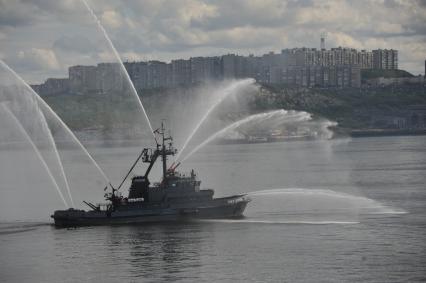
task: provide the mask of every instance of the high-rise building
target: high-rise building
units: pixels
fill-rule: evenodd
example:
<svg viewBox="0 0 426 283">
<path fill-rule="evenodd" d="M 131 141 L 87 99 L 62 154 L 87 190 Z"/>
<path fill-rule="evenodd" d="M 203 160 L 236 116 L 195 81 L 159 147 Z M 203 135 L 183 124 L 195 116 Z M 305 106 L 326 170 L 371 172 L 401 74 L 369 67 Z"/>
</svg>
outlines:
<svg viewBox="0 0 426 283">
<path fill-rule="evenodd" d="M 338 47 L 327 50 L 323 49 L 319 50 L 315 48 L 302 48 L 284 49 L 280 52 L 282 53 L 284 65 L 291 66 L 329 66 L 352 65 L 359 65 L 363 69 L 372 69 L 372 53 L 365 50 L 359 51 L 355 49 Z"/>
<path fill-rule="evenodd" d="M 124 64 L 134 85 L 137 90 L 147 88 L 147 84 L 148 64 L 145 62 L 125 62 Z"/>
<path fill-rule="evenodd" d="M 169 63 L 159 61 L 139 62 L 125 62 L 124 64 L 134 85 L 137 90 L 195 84 L 211 80 L 253 77 L 257 82 L 295 85 L 309 87 L 360 87 L 360 69 L 398 69 L 398 50 L 379 49 L 371 51 L 340 47 L 327 50 L 323 48 L 319 49 L 302 47 L 302 48 L 283 49 L 280 53 L 270 52 L 261 56 L 242 56 L 234 54 L 229 54 L 218 57 L 193 57 L 187 60 L 173 60 Z M 101 63 L 96 66 L 73 66 L 69 68 L 69 78 L 48 80 L 43 84 L 33 86 L 39 91 L 51 94 L 56 92 L 60 93 L 67 89 L 72 92 L 77 93 L 97 92 L 105 93 L 109 91 L 122 90 L 128 86 L 119 64 L 115 63 Z M 426 73 L 426 59 L 425 61 L 425 75 Z"/>
<path fill-rule="evenodd" d="M 119 63 L 99 63 L 96 68 L 98 86 L 102 92 L 107 93 L 111 91 L 119 91 L 124 89 L 125 85 L 125 77 L 122 72 L 121 67 Z"/>
<path fill-rule="evenodd" d="M 203 82 L 209 80 L 213 80 L 221 78 L 222 70 L 220 57 L 194 57 L 190 59 L 191 69 L 191 82 L 196 83 Z"/>
<path fill-rule="evenodd" d="M 180 60 L 172 60 L 171 64 L 172 68 L 172 86 L 188 85 L 191 84 L 191 62 L 192 61 L 188 60 L 178 59 Z"/>
<path fill-rule="evenodd" d="M 168 79 L 168 70 L 167 65 L 165 62 L 157 61 L 149 61 L 147 64 L 147 88 L 159 88 L 168 87 L 167 82 L 171 79 Z"/>
<path fill-rule="evenodd" d="M 376 69 L 398 69 L 398 52 L 397 50 L 389 49 L 376 49 L 378 50 L 373 50 L 373 68 Z"/>
<path fill-rule="evenodd" d="M 70 83 L 69 85 L 70 80 L 67 78 L 48 78 L 43 84 L 37 85 L 32 86 L 35 91 L 39 94 L 48 95 L 53 95 L 67 93 L 70 89 Z"/>
<path fill-rule="evenodd" d="M 97 69 L 96 66 L 86 66 L 78 65 L 74 66 L 68 68 L 69 76 L 69 82 L 70 88 L 78 92 L 82 92 L 94 90 L 101 88 L 98 84 L 99 80 L 98 79 Z"/>
</svg>

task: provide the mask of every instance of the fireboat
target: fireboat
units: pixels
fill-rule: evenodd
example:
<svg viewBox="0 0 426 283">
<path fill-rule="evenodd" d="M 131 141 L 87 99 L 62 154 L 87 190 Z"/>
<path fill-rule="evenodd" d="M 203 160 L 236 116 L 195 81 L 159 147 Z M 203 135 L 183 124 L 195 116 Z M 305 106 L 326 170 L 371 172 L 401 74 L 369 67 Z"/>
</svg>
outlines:
<svg viewBox="0 0 426 283">
<path fill-rule="evenodd" d="M 96 205 L 87 201 L 83 201 L 90 209 L 89 211 L 70 208 L 66 210 L 56 210 L 52 216 L 56 227 L 71 227 L 101 225 L 136 224 L 140 223 L 190 221 L 200 219 L 228 219 L 241 218 L 250 198 L 244 194 L 234 195 L 226 197 L 214 198 L 214 189 L 200 189 L 201 182 L 193 169 L 188 175 L 179 173 L 176 169 L 181 163 L 173 164 L 168 168 L 167 157 L 175 155 L 177 151 L 173 146 L 173 140 L 170 135 L 166 136 L 163 122 L 160 128 L 155 131 L 156 148 L 144 148 L 130 168 L 119 186 L 115 188 L 109 183 L 111 191 L 105 194 L 106 203 Z M 119 191 L 139 161 L 149 164 L 144 175 L 135 176 L 131 179 L 131 183 L 127 197 L 123 197 Z M 155 163 L 161 156 L 162 166 L 162 182 L 150 184 L 149 175 Z"/>
</svg>

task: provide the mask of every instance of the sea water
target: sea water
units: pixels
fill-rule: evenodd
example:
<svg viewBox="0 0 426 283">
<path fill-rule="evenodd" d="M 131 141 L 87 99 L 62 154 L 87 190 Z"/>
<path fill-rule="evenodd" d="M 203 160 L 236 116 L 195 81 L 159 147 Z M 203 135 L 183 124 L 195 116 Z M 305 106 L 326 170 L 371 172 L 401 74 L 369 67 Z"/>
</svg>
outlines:
<svg viewBox="0 0 426 283">
<path fill-rule="evenodd" d="M 59 200 L 49 197 L 50 190 L 45 190 L 42 197 L 30 193 L 35 189 L 43 190 L 43 180 L 35 169 L 31 190 L 25 190 L 23 180 L 13 181 L 6 165 L 2 165 L 2 185 L 0 237 L 0 277 L 2 282 L 216 282 L 419 282 L 426 281 L 426 188 L 426 139 L 422 137 L 379 137 L 348 140 L 312 141 L 234 145 L 207 145 L 182 165 L 182 169 L 195 169 L 205 188 L 214 188 L 217 196 L 249 192 L 252 199 L 246 210 L 246 218 L 238 220 L 217 220 L 183 224 L 158 224 L 134 226 L 92 227 L 73 229 L 56 229 L 50 225 L 49 212 L 62 208 Z M 98 147 L 93 150 L 95 158 L 110 160 L 109 167 L 128 166 L 119 160 L 135 154 L 137 148 Z M 81 188 L 74 197 L 91 201 L 104 193 L 101 188 Z M 14 218 L 28 219 L 27 210 L 35 220 L 24 222 L 9 221 Z M 12 154 L 10 150 L 0 150 L 1 160 Z M 26 163 L 36 162 L 36 157 L 30 157 Z M 74 164 L 77 171 L 79 159 L 75 159 Z M 24 167 L 21 173 L 30 174 Z M 24 190 L 31 198 L 22 195 Z"/>
</svg>

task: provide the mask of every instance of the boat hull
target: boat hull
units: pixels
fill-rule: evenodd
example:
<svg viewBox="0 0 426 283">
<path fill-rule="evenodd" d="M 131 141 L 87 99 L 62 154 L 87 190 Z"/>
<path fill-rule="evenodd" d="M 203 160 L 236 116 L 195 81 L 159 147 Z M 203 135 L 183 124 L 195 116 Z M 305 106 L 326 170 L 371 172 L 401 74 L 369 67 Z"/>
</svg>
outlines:
<svg viewBox="0 0 426 283">
<path fill-rule="evenodd" d="M 70 209 L 68 210 L 57 210 L 52 216 L 56 227 L 73 227 L 84 226 L 107 225 L 119 225 L 164 222 L 178 222 L 193 221 L 199 219 L 224 219 L 241 218 L 248 202 L 251 200 L 247 198 L 239 196 L 213 200 L 212 203 L 200 206 L 180 205 L 164 205 L 145 207 L 139 209 L 108 211 L 87 211 Z"/>
</svg>

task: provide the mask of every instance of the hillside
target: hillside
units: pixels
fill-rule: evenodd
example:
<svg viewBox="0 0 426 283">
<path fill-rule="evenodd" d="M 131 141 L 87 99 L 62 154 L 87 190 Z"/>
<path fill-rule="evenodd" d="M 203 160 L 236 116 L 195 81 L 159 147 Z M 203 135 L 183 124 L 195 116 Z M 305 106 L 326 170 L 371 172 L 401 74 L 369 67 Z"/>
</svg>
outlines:
<svg viewBox="0 0 426 283">
<path fill-rule="evenodd" d="M 284 86 L 277 86 L 263 85 L 262 89 L 253 102 L 252 107 L 255 110 L 279 108 L 302 110 L 339 122 L 339 128 L 354 129 L 360 129 L 374 127 L 374 120 L 376 117 L 391 116 L 397 116 L 408 109 L 411 105 L 422 105 L 426 104 L 426 92 L 424 86 L 413 86 L 377 88 L 359 89 L 350 88 L 344 89 L 320 89 L 292 88 Z"/>
<path fill-rule="evenodd" d="M 274 85 L 262 85 L 257 92 L 253 93 L 248 100 L 249 111 L 254 113 L 274 109 L 290 109 L 306 111 L 339 123 L 339 128 L 343 131 L 358 129 L 388 127 L 384 125 L 374 123 L 384 117 L 399 117 L 412 105 L 426 105 L 426 94 L 425 87 L 420 85 L 358 89 L 353 88 L 341 89 L 314 89 Z M 117 126 L 116 121 L 120 121 L 122 126 L 133 121 L 134 117 L 132 114 L 137 106 L 130 100 L 106 98 L 96 94 L 75 95 L 69 94 L 44 97 L 47 102 L 72 129 L 77 130 L 100 127 L 106 131 L 111 127 Z M 197 90 L 193 88 L 186 88 L 153 90 L 143 95 L 142 99 L 148 108 L 157 108 L 158 103 L 165 101 L 182 100 L 182 98 L 189 101 L 191 97 Z"/>
<path fill-rule="evenodd" d="M 388 78 L 395 78 L 410 77 L 414 77 L 414 75 L 404 70 L 393 70 L 373 69 L 365 69 L 361 70 L 361 79 L 364 80 L 377 78 L 381 77 Z"/>
</svg>

